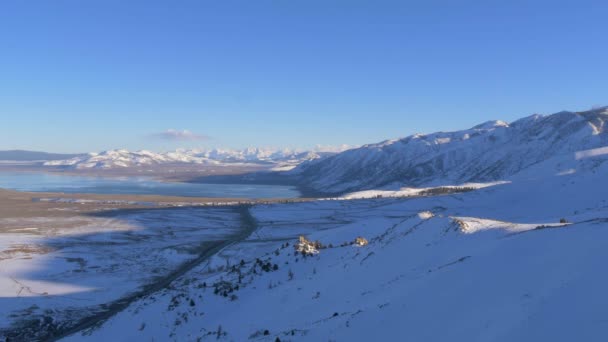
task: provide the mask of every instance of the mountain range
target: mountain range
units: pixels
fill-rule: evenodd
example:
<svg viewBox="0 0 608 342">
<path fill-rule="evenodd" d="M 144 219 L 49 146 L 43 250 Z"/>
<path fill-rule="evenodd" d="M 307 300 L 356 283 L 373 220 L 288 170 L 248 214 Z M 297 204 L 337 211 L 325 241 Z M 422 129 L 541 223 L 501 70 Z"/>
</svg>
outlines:
<svg viewBox="0 0 608 342">
<path fill-rule="evenodd" d="M 551 115 L 534 115 L 512 122 L 490 121 L 462 131 L 421 134 L 364 146 L 336 154 L 251 149 L 240 151 L 205 151 L 181 150 L 167 153 L 115 150 L 46 163 L 71 168 L 125 168 L 156 164 L 184 163 L 188 165 L 266 163 L 273 169 L 297 165 L 293 170 L 276 172 L 320 193 L 349 194 L 338 198 L 269 202 L 243 206 L 188 202 L 128 202 L 143 209 L 85 211 L 79 206 L 97 203 L 85 198 L 52 197 L 24 198 L 28 208 L 44 200 L 41 214 L 13 217 L 21 214 L 9 209 L 0 221 L 7 232 L 0 276 L 1 315 L 8 318 L 0 322 L 0 340 L 113 341 L 117 340 L 324 341 L 410 340 L 417 341 L 607 341 L 606 315 L 608 278 L 603 270 L 608 253 L 604 243 L 608 238 L 608 200 L 604 190 L 608 183 L 608 107 L 582 112 L 562 112 Z"/>
<path fill-rule="evenodd" d="M 212 166 L 258 164 L 266 166 L 278 176 L 283 176 L 311 193 L 322 195 L 337 195 L 368 190 L 381 190 L 394 191 L 406 187 L 431 187 L 478 182 L 504 181 L 522 174 L 529 169 L 547 173 L 569 172 L 580 167 L 592 167 L 592 162 L 584 162 L 587 156 L 608 155 L 608 137 L 606 126 L 608 119 L 608 106 L 581 112 L 561 112 L 550 115 L 532 115 L 509 123 L 502 121 L 489 121 L 465 130 L 427 134 L 418 134 L 354 148 L 301 150 L 264 148 L 191 150 L 184 149 L 163 153 L 147 151 L 110 150 L 98 153 L 67 155 L 22 151 L 0 151 L 0 160 L 45 160 L 41 165 L 83 170 L 98 169 L 123 169 L 161 165 L 186 164 Z M 254 182 L 267 182 L 269 178 L 266 171 L 264 177 L 246 176 Z"/>
<path fill-rule="evenodd" d="M 437 186 L 473 182 L 484 182 L 508 179 L 533 166 L 543 172 L 566 172 L 587 156 L 608 155 L 608 136 L 607 132 L 608 106 L 584 112 L 561 112 L 550 115 L 534 115 L 509 123 L 502 121 L 489 121 L 466 130 L 428 134 L 415 134 L 405 138 L 385 141 L 356 148 L 325 158 L 306 161 L 288 173 L 298 178 L 300 184 L 315 191 L 327 194 L 337 194 L 372 189 L 387 189 L 394 190 L 403 187 Z"/>
<path fill-rule="evenodd" d="M 59 166 L 77 169 L 105 169 L 150 166 L 165 164 L 196 164 L 201 165 L 244 164 L 267 164 L 271 166 L 277 166 L 282 170 L 287 170 L 303 162 L 321 158 L 333 154 L 333 152 L 315 151 L 301 151 L 289 149 L 249 148 L 241 150 L 223 149 L 200 150 L 192 149 L 179 149 L 175 151 L 163 153 L 158 153 L 145 150 L 133 151 L 122 149 L 105 151 L 98 153 L 90 153 L 61 160 L 52 160 L 45 162 L 43 166 Z"/>
</svg>

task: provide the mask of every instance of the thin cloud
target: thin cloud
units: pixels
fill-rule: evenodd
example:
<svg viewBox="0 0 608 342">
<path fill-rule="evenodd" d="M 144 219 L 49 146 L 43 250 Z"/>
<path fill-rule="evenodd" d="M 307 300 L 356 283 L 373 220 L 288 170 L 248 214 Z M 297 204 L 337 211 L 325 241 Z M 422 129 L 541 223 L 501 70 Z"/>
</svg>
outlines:
<svg viewBox="0 0 608 342">
<path fill-rule="evenodd" d="M 182 130 L 168 129 L 168 130 L 158 133 L 151 134 L 150 137 L 157 139 L 167 140 L 172 141 L 199 141 L 208 140 L 211 138 L 208 136 L 199 134 L 192 132 L 188 130 Z"/>
</svg>

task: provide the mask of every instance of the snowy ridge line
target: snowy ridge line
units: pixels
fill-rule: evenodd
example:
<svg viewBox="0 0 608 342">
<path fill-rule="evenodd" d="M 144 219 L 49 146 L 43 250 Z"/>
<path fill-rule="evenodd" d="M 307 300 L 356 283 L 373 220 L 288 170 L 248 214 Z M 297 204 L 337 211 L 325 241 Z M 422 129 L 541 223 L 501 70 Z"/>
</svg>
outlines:
<svg viewBox="0 0 608 342">
<path fill-rule="evenodd" d="M 298 176 L 302 185 L 312 190 L 329 195 L 337 195 L 375 189 L 397 191 L 403 188 L 419 188 L 468 183 L 484 183 L 510 179 L 531 168 L 548 170 L 558 164 L 571 164 L 572 159 L 582 161 L 587 158 L 608 159 L 608 107 L 584 112 L 562 112 L 551 115 L 534 115 L 508 123 L 501 121 L 491 121 L 460 131 L 425 134 L 415 134 L 405 138 L 389 140 L 352 149 L 326 158 L 313 160 L 299 165 L 288 173 Z"/>
</svg>

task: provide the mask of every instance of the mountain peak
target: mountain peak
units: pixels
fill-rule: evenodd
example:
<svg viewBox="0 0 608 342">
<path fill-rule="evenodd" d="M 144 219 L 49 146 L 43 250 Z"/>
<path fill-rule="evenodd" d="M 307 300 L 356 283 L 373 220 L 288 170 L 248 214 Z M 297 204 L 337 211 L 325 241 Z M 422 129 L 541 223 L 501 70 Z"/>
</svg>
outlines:
<svg viewBox="0 0 608 342">
<path fill-rule="evenodd" d="M 536 164 L 542 163 L 552 158 L 563 159 L 563 166 L 573 160 L 576 152 L 608 146 L 608 135 L 605 128 L 608 121 L 608 108 L 600 108 L 580 113 L 561 112 L 550 115 L 534 115 L 520 119 L 510 124 L 497 120 L 485 122 L 467 130 L 426 134 L 417 134 L 398 140 L 389 140 L 376 144 L 371 144 L 299 166 L 293 172 L 301 176 L 303 184 L 311 189 L 328 194 L 338 194 L 346 192 L 381 188 L 392 185 L 409 186 L 439 185 L 502 180 Z"/>
<path fill-rule="evenodd" d="M 509 124 L 503 121 L 499 120 L 491 120 L 475 126 L 474 125 L 473 129 L 489 129 L 501 127 L 509 127 Z"/>
</svg>

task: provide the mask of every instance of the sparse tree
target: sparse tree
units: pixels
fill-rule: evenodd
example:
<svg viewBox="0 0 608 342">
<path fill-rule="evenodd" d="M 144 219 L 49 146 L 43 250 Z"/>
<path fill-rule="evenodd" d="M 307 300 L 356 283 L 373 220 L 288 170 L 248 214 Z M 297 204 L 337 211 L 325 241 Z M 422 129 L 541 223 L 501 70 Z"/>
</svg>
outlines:
<svg viewBox="0 0 608 342">
<path fill-rule="evenodd" d="M 357 237 L 354 242 L 354 244 L 360 246 L 364 246 L 368 244 L 368 240 L 362 237 Z"/>
</svg>

